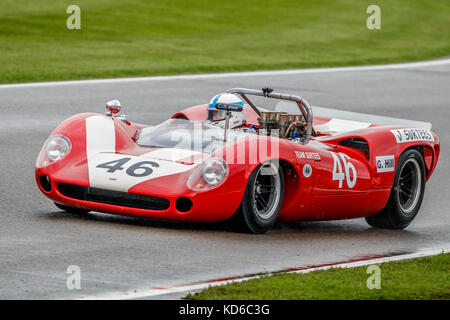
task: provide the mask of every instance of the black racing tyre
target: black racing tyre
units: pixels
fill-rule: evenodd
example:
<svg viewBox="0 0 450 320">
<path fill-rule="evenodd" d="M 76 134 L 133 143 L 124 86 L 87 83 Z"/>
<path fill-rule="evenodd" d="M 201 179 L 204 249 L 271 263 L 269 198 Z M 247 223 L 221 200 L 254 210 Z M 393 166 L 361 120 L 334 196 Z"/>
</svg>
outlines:
<svg viewBox="0 0 450 320">
<path fill-rule="evenodd" d="M 284 180 L 283 171 L 278 162 L 272 161 L 268 161 L 254 169 L 248 180 L 244 195 L 240 207 L 233 217 L 235 229 L 243 232 L 259 234 L 267 232 L 273 226 L 276 221 L 282 205 L 284 184 Z"/>
<path fill-rule="evenodd" d="M 56 202 L 54 202 L 55 206 L 62 210 L 70 213 L 74 213 L 81 214 L 91 212 L 88 210 L 86 210 L 78 208 L 68 206 L 60 204 Z"/>
<path fill-rule="evenodd" d="M 389 229 L 404 229 L 410 224 L 417 214 L 420 208 L 423 199 L 425 188 L 425 179 L 426 177 L 424 161 L 421 153 L 415 149 L 409 149 L 400 156 L 398 162 L 393 185 L 388 202 L 385 208 L 377 214 L 365 218 L 368 224 L 373 227 Z"/>
</svg>

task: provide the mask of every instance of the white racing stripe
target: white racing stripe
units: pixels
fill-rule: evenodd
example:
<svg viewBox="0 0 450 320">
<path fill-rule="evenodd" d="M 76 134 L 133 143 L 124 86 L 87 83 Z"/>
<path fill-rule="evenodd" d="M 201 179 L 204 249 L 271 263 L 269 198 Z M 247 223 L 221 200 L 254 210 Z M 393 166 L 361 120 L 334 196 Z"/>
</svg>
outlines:
<svg viewBox="0 0 450 320">
<path fill-rule="evenodd" d="M 404 69 L 430 67 L 450 64 L 450 59 L 441 59 L 428 61 L 407 63 L 391 64 L 367 66 L 345 67 L 326 68 L 285 70 L 263 71 L 233 72 L 223 73 L 198 74 L 184 75 L 162 76 L 139 77 L 90 80 L 63 81 L 53 82 L 42 82 L 32 83 L 12 84 L 0 85 L 0 89 L 15 88 L 38 87 L 66 86 L 75 85 L 102 84 L 108 84 L 134 82 L 162 81 L 173 80 L 186 80 L 211 79 L 256 76 L 267 76 L 290 75 L 324 73 L 345 72 L 349 72 L 372 71 L 383 70 Z"/>
<path fill-rule="evenodd" d="M 86 152 L 88 158 L 100 152 L 115 152 L 115 129 L 113 120 L 111 117 L 100 115 L 86 118 Z"/>
<path fill-rule="evenodd" d="M 96 185 L 96 178 L 98 177 L 95 173 L 96 165 L 91 159 L 101 152 L 115 153 L 115 130 L 112 118 L 99 115 L 86 118 L 86 155 L 88 163 L 89 180 L 90 186 Z"/>
<path fill-rule="evenodd" d="M 367 128 L 372 124 L 368 123 L 350 120 L 338 119 L 331 119 L 331 120 L 325 123 L 318 125 L 314 126 L 314 130 L 324 133 L 329 133 L 331 134 L 344 132 L 361 129 Z"/>
<path fill-rule="evenodd" d="M 140 156 L 135 156 L 111 153 L 99 153 L 93 157 L 89 158 L 89 168 L 93 168 L 90 172 L 90 186 L 92 187 L 110 190 L 126 192 L 132 187 L 145 181 L 169 175 L 178 174 L 192 169 L 195 165 L 183 164 L 171 161 L 157 159 L 151 158 L 151 152 Z M 118 169 L 111 170 L 107 168 L 117 166 Z"/>
<path fill-rule="evenodd" d="M 162 148 L 139 156 L 135 156 L 122 154 L 116 154 L 115 145 L 115 131 L 114 122 L 112 118 L 108 116 L 99 115 L 90 117 L 86 119 L 86 151 L 88 163 L 89 179 L 90 187 L 126 192 L 134 186 L 145 181 L 156 178 L 181 173 L 187 171 L 193 168 L 196 164 L 182 164 L 174 161 L 186 158 L 193 155 L 199 154 L 200 152 L 188 150 L 171 148 Z"/>
<path fill-rule="evenodd" d="M 117 300 L 136 299 L 149 298 L 164 295 L 183 292 L 190 293 L 214 286 L 218 286 L 237 282 L 241 282 L 254 279 L 261 277 L 261 275 L 236 277 L 225 280 L 212 280 L 190 284 L 167 287 L 155 287 L 147 289 L 134 289 L 123 292 L 114 292 L 84 296 L 78 300 Z M 415 253 L 375 258 L 362 259 L 358 261 L 339 263 L 334 263 L 319 266 L 300 268 L 296 270 L 282 271 L 271 273 L 267 275 L 283 273 L 307 273 L 315 271 L 332 269 L 333 268 L 352 268 L 371 265 L 417 258 L 432 256 L 450 252 L 450 248 L 449 248 L 435 250 L 425 251 Z"/>
</svg>

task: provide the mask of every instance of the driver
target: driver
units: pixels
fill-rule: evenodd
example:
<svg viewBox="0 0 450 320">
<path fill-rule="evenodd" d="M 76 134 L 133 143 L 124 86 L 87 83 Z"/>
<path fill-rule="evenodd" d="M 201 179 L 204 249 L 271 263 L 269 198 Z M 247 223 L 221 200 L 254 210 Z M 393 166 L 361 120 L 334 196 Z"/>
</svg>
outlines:
<svg viewBox="0 0 450 320">
<path fill-rule="evenodd" d="M 206 123 L 209 124 L 218 126 L 225 129 L 226 110 L 219 110 L 214 107 L 218 103 L 222 103 L 233 104 L 237 105 L 244 106 L 243 101 L 237 96 L 233 94 L 227 93 L 221 93 L 213 97 L 210 101 L 207 108 L 207 119 Z M 231 112 L 229 122 L 229 129 L 240 127 L 244 124 L 245 118 L 244 110 L 241 112 Z"/>
</svg>

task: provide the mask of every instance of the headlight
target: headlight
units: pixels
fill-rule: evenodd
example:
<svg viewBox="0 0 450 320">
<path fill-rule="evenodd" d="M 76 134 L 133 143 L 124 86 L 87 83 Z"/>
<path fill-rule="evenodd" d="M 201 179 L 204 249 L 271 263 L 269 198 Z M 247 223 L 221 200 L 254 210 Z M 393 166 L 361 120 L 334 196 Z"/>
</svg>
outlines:
<svg viewBox="0 0 450 320">
<path fill-rule="evenodd" d="M 71 143 L 68 137 L 58 134 L 60 135 L 55 135 L 49 138 L 44 145 L 38 158 L 36 165 L 38 167 L 43 167 L 60 160 L 64 157 L 70 152 L 71 148 Z"/>
<path fill-rule="evenodd" d="M 210 190 L 218 186 L 226 179 L 228 171 L 228 167 L 222 159 L 216 158 L 207 159 L 203 164 L 196 167 L 188 178 L 187 185 L 191 190 L 199 192 L 204 191 Z"/>
<path fill-rule="evenodd" d="M 71 144 L 69 140 L 66 138 L 60 135 L 51 138 L 47 144 L 46 150 L 46 154 L 48 159 L 53 162 L 57 161 L 61 159 L 69 152 L 71 148 Z"/>
<path fill-rule="evenodd" d="M 203 166 L 202 175 L 205 182 L 210 185 L 215 185 L 219 183 L 223 180 L 226 175 L 227 171 L 226 165 L 224 164 L 223 160 L 219 159 L 209 159 L 211 160 L 207 160 Z"/>
</svg>

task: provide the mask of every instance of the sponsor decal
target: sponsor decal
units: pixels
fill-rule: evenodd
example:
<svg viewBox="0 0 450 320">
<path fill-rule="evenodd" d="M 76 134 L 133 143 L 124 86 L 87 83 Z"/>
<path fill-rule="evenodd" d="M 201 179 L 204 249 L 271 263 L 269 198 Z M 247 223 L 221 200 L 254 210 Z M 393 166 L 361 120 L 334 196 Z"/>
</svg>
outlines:
<svg viewBox="0 0 450 320">
<path fill-rule="evenodd" d="M 388 155 L 386 156 L 377 156 L 376 159 L 376 163 L 377 171 L 378 173 L 387 172 L 391 172 L 395 171 L 395 156 L 393 155 Z"/>
<path fill-rule="evenodd" d="M 310 164 L 305 164 L 303 167 L 303 175 L 305 178 L 309 178 L 312 174 L 312 168 Z"/>
<path fill-rule="evenodd" d="M 295 151 L 295 154 L 298 159 L 318 160 L 320 160 L 320 154 L 316 152 L 305 152 Z"/>
<path fill-rule="evenodd" d="M 304 159 L 305 157 L 305 156 L 304 152 L 296 151 L 295 150 L 295 154 L 298 159 Z"/>
<path fill-rule="evenodd" d="M 433 142 L 435 141 L 433 136 L 429 130 L 417 128 L 407 128 L 405 129 L 399 129 L 391 130 L 391 132 L 394 136 L 396 139 L 397 143 L 403 143 L 415 141 L 426 141 Z"/>
</svg>

